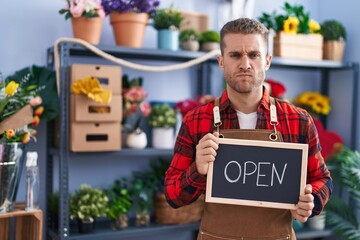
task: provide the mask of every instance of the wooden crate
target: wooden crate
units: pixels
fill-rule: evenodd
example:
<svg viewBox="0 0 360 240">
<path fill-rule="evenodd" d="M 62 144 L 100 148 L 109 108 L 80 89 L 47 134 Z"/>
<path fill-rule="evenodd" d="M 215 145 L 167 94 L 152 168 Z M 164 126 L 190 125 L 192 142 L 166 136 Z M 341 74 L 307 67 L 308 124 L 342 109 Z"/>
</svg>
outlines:
<svg viewBox="0 0 360 240">
<path fill-rule="evenodd" d="M 17 204 L 15 210 L 11 212 L 5 213 L 0 214 L 0 240 L 6 240 L 10 238 L 10 222 L 11 218 L 15 218 L 15 240 L 25 240 L 23 239 L 32 240 L 42 240 L 43 213 L 42 210 L 28 211 L 23 210 L 25 206 L 24 204 Z"/>
<path fill-rule="evenodd" d="M 323 38 L 321 34 L 288 34 L 284 32 L 277 32 L 274 41 L 274 55 L 277 56 L 286 58 L 308 60 L 322 60 L 323 56 Z"/>
</svg>

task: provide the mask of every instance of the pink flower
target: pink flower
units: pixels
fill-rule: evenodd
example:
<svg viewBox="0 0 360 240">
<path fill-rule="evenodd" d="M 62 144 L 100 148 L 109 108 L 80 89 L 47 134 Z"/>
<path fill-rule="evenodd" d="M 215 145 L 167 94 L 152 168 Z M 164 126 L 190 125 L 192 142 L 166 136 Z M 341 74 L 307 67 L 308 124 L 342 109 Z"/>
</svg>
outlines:
<svg viewBox="0 0 360 240">
<path fill-rule="evenodd" d="M 141 113 L 142 111 L 143 116 L 148 117 L 151 112 L 151 105 L 147 102 L 142 102 L 139 107 L 140 107 Z"/>
<path fill-rule="evenodd" d="M 69 10 L 73 17 L 75 18 L 80 17 L 82 16 L 84 11 L 85 11 L 85 5 L 84 0 L 79 0 L 81 1 L 70 2 L 70 6 Z"/>
<path fill-rule="evenodd" d="M 42 98 L 39 96 L 35 96 L 37 97 L 32 97 L 29 102 L 29 104 L 33 107 L 40 105 L 42 102 Z"/>
<path fill-rule="evenodd" d="M 136 87 L 131 87 L 124 95 L 126 101 L 135 102 L 140 102 L 145 99 L 148 95 L 141 86 L 134 86 Z"/>
<path fill-rule="evenodd" d="M 181 110 L 180 111 L 183 117 L 186 113 L 196 107 L 199 106 L 198 102 L 195 101 L 190 99 L 189 99 L 182 101 L 178 102 L 175 106 L 175 109 Z"/>
</svg>

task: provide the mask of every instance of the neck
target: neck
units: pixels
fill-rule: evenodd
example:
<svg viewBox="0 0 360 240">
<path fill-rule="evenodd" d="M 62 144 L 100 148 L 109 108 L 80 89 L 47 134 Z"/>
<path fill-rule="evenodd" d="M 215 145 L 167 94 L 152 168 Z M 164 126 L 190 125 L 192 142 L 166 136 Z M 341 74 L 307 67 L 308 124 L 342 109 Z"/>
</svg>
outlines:
<svg viewBox="0 0 360 240">
<path fill-rule="evenodd" d="M 227 90 L 228 96 L 230 100 L 230 101 L 235 109 L 246 114 L 248 114 L 256 111 L 262 97 L 263 91 L 261 87 L 255 90 L 248 93 L 239 93 L 235 91 L 231 90 L 228 86 Z"/>
</svg>

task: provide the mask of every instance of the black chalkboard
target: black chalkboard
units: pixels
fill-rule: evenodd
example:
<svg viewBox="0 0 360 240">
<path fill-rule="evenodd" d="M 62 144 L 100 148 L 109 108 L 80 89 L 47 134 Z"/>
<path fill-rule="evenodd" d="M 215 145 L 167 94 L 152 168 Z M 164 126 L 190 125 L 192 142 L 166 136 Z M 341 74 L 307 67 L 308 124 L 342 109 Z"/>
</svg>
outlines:
<svg viewBox="0 0 360 240">
<path fill-rule="evenodd" d="M 220 143 L 214 163 L 210 164 L 207 180 L 206 201 L 212 202 L 245 205 L 271 207 L 289 209 L 295 209 L 295 205 L 299 201 L 299 196 L 304 190 L 306 183 L 307 154 L 308 148 L 307 144 L 298 144 L 247 140 L 225 139 L 219 139 Z"/>
</svg>

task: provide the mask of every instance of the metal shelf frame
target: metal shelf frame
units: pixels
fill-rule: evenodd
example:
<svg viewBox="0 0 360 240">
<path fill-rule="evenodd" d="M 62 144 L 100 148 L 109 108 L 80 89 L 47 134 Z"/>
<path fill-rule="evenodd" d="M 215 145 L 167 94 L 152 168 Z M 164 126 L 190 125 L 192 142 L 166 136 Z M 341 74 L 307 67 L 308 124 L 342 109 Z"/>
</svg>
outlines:
<svg viewBox="0 0 360 240">
<path fill-rule="evenodd" d="M 98 58 L 98 56 L 82 46 L 77 44 L 64 42 L 59 44 L 60 66 L 60 105 L 59 148 L 55 149 L 48 145 L 47 153 L 48 157 L 47 170 L 47 193 L 52 193 L 53 187 L 53 162 L 55 157 L 59 157 L 59 230 L 55 232 L 48 228 L 47 234 L 50 239 L 113 239 L 126 238 L 127 234 L 136 234 L 141 235 L 151 233 L 155 234 L 162 231 L 169 231 L 196 230 L 199 225 L 194 224 L 186 226 L 171 226 L 163 227 L 155 226 L 147 229 L 148 232 L 142 232 L 135 229 L 127 231 L 106 231 L 98 235 L 88 235 L 84 238 L 78 235 L 72 237 L 70 233 L 69 222 L 69 169 L 68 160 L 72 157 L 86 156 L 88 153 L 72 153 L 69 149 L 69 138 L 70 74 L 70 58 L 75 57 Z M 353 91 L 352 122 L 353 136 L 351 138 L 351 147 L 355 147 L 357 143 L 355 136 L 358 131 L 356 124 L 358 113 L 357 105 L 358 101 L 358 87 L 359 63 L 341 63 L 329 61 L 306 61 L 290 60 L 273 57 L 272 63 L 272 67 L 276 68 L 309 69 L 321 71 L 322 77 L 321 92 L 325 94 L 328 92 L 328 78 L 331 70 L 349 70 L 353 71 L 354 90 Z M 183 62 L 199 57 L 204 54 L 203 52 L 171 51 L 156 49 L 138 49 L 115 46 L 103 46 L 99 45 L 98 48 L 116 57 L 128 59 Z M 116 157 L 129 156 L 133 157 L 156 156 L 169 156 L 173 152 L 169 150 L 160 150 L 148 148 L 141 151 L 137 151 L 126 149 L 117 152 L 101 153 L 102 157 Z M 217 63 L 216 57 L 210 59 L 206 62 L 198 65 L 197 69 L 198 77 L 198 94 L 207 93 L 210 88 L 209 76 L 209 64 L 213 64 Z M 301 236 L 310 237 L 319 237 L 331 235 L 331 230 L 324 231 L 309 231 L 299 232 L 299 239 L 305 239 Z M 54 50 L 52 46 L 48 51 L 47 63 L 48 67 L 54 67 Z M 48 138 L 52 136 L 53 132 L 50 124 L 48 127 Z"/>
</svg>

